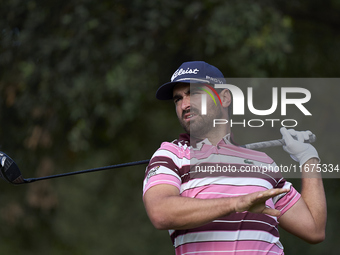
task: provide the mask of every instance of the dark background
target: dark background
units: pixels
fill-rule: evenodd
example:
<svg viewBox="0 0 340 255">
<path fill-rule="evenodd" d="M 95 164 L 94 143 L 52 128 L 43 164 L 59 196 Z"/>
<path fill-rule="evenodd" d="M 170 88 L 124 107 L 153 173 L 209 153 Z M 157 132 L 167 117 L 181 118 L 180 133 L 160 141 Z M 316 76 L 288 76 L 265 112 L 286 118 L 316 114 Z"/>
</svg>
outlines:
<svg viewBox="0 0 340 255">
<path fill-rule="evenodd" d="M 183 61 L 203 60 L 218 67 L 226 77 L 299 77 L 322 78 L 339 77 L 340 37 L 340 0 L 312 1 L 253 1 L 247 0 L 229 1 L 211 0 L 207 1 L 151 0 L 112 1 L 40 0 L 12 0 L 0 2 L 0 149 L 15 159 L 25 178 L 66 172 L 150 158 L 162 141 L 173 141 L 181 131 L 172 103 L 156 101 L 154 94 L 159 85 L 170 80 L 171 75 Z M 28 185 L 15 186 L 2 181 L 0 186 L 0 254 L 175 254 L 167 232 L 155 230 L 147 218 L 142 201 L 142 184 L 145 166 L 126 168 L 39 182 Z M 320 84 L 311 86 L 312 99 L 307 106 L 314 116 L 301 118 L 297 129 L 310 129 L 319 137 L 315 144 L 324 163 L 338 164 L 339 86 Z M 310 245 L 282 231 L 282 240 L 287 254 L 338 254 L 339 179 L 325 179 L 328 207 L 327 238 L 322 244 Z M 280 138 L 278 127 L 267 130 L 235 130 L 236 140 L 243 143 Z M 294 163 L 279 147 L 265 151 L 279 163 L 285 162 Z M 291 179 L 295 186 L 299 189 L 299 179 Z"/>
</svg>

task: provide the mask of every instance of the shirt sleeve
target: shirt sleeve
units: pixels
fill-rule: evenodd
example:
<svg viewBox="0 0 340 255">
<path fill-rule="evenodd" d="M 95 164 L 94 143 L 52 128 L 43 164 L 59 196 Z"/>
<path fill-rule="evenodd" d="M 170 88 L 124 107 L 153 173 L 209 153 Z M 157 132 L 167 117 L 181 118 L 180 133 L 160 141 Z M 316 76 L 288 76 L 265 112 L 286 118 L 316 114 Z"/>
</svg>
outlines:
<svg viewBox="0 0 340 255">
<path fill-rule="evenodd" d="M 299 200 L 301 196 L 299 192 L 293 187 L 292 183 L 288 182 L 283 177 L 278 184 L 276 188 L 285 188 L 290 189 L 288 193 L 281 194 L 273 198 L 274 206 L 275 204 L 275 209 L 279 210 L 281 212 L 281 216 L 287 211 Z"/>
<path fill-rule="evenodd" d="M 181 179 L 179 173 L 179 166 L 177 166 L 175 162 L 179 161 L 178 160 L 176 155 L 170 151 L 166 149 L 166 146 L 162 145 L 154 154 L 151 159 L 149 164 L 146 169 L 145 176 L 143 184 L 143 197 L 147 190 L 156 185 L 163 184 L 167 184 L 172 185 L 176 187 L 180 190 L 181 183 Z"/>
</svg>

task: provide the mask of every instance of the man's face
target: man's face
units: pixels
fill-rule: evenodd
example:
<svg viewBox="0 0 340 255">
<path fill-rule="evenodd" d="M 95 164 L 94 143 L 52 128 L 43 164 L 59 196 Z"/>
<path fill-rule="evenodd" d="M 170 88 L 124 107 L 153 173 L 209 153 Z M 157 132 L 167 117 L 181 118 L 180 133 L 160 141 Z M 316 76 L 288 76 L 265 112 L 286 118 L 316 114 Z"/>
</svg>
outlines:
<svg viewBox="0 0 340 255">
<path fill-rule="evenodd" d="M 207 107 L 208 111 L 207 115 L 201 115 L 201 106 L 202 96 L 205 92 L 198 88 L 200 86 L 191 85 L 187 83 L 179 83 L 173 90 L 173 98 L 175 105 L 178 118 L 181 125 L 185 131 L 195 137 L 200 138 L 206 138 L 205 136 L 208 132 L 212 130 L 213 126 L 213 120 L 216 119 L 221 118 L 222 113 L 220 107 L 215 105 L 213 101 L 210 97 L 207 97 Z"/>
</svg>

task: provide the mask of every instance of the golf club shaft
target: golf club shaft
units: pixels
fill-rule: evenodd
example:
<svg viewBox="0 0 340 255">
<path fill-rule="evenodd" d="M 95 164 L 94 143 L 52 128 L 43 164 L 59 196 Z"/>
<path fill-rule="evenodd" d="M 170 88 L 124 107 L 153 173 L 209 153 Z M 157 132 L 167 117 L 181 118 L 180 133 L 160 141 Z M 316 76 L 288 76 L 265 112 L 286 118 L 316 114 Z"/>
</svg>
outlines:
<svg viewBox="0 0 340 255">
<path fill-rule="evenodd" d="M 53 175 L 42 177 L 24 179 L 24 183 L 31 183 L 37 181 L 49 179 L 62 177 L 80 174 L 101 171 L 105 170 L 138 165 L 147 164 L 150 162 L 150 159 L 145 160 L 137 161 L 125 163 L 113 165 L 90 169 L 77 171 L 74 172 L 64 173 Z M 242 147 L 250 149 L 261 149 L 270 147 L 286 145 L 283 139 L 276 139 L 278 140 L 274 140 L 252 143 L 241 146 Z M 311 143 L 315 141 L 316 139 L 315 134 L 311 135 L 309 140 L 305 141 L 307 143 Z"/>
<path fill-rule="evenodd" d="M 85 170 L 81 170 L 67 173 L 64 173 L 53 175 L 42 177 L 32 178 L 24 179 L 24 183 L 31 183 L 37 181 L 49 179 L 62 177 L 80 174 L 94 172 L 106 170 L 111 169 L 126 167 L 131 166 L 144 164 L 148 164 L 150 160 L 148 159 L 149 160 L 144 160 L 131 162 L 118 164 L 114 165 L 107 166 L 95 168 Z"/>
</svg>

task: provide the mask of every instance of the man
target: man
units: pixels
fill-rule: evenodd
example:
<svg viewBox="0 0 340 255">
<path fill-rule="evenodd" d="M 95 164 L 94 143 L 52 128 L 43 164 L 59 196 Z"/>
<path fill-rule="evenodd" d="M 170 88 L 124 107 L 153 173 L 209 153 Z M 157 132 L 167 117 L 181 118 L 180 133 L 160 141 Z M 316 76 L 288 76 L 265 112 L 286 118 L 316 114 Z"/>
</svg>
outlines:
<svg viewBox="0 0 340 255">
<path fill-rule="evenodd" d="M 177 116 L 186 133 L 181 135 L 180 138 L 170 143 L 164 142 L 152 157 L 145 175 L 143 198 L 146 210 L 151 221 L 156 229 L 168 229 L 177 254 L 283 254 L 283 247 L 279 240 L 278 225 L 293 234 L 311 243 L 317 243 L 323 241 L 325 237 L 326 213 L 326 203 L 322 180 L 318 173 L 310 173 L 302 171 L 302 187 L 301 194 L 296 191 L 292 185 L 276 173 L 268 173 L 258 172 L 245 175 L 239 171 L 243 166 L 275 166 L 274 161 L 264 153 L 243 148 L 233 144 L 230 125 L 217 125 L 214 129 L 211 121 L 216 118 L 229 120 L 232 97 L 229 90 L 223 89 L 214 96 L 219 98 L 221 104 L 214 104 L 212 97 L 206 96 L 207 114 L 201 114 L 203 93 L 214 94 L 213 84 L 225 84 L 223 74 L 215 67 L 201 61 L 184 62 L 173 75 L 171 81 L 161 86 L 155 96 L 161 100 L 174 100 Z M 299 132 L 282 128 L 281 132 L 286 143 L 285 150 L 302 166 L 302 170 L 309 165 L 319 163 L 318 153 L 312 145 L 303 143 L 304 139 L 311 132 Z M 219 164 L 215 169 L 233 166 L 237 171 L 221 172 L 208 172 L 209 167 Z"/>
</svg>

